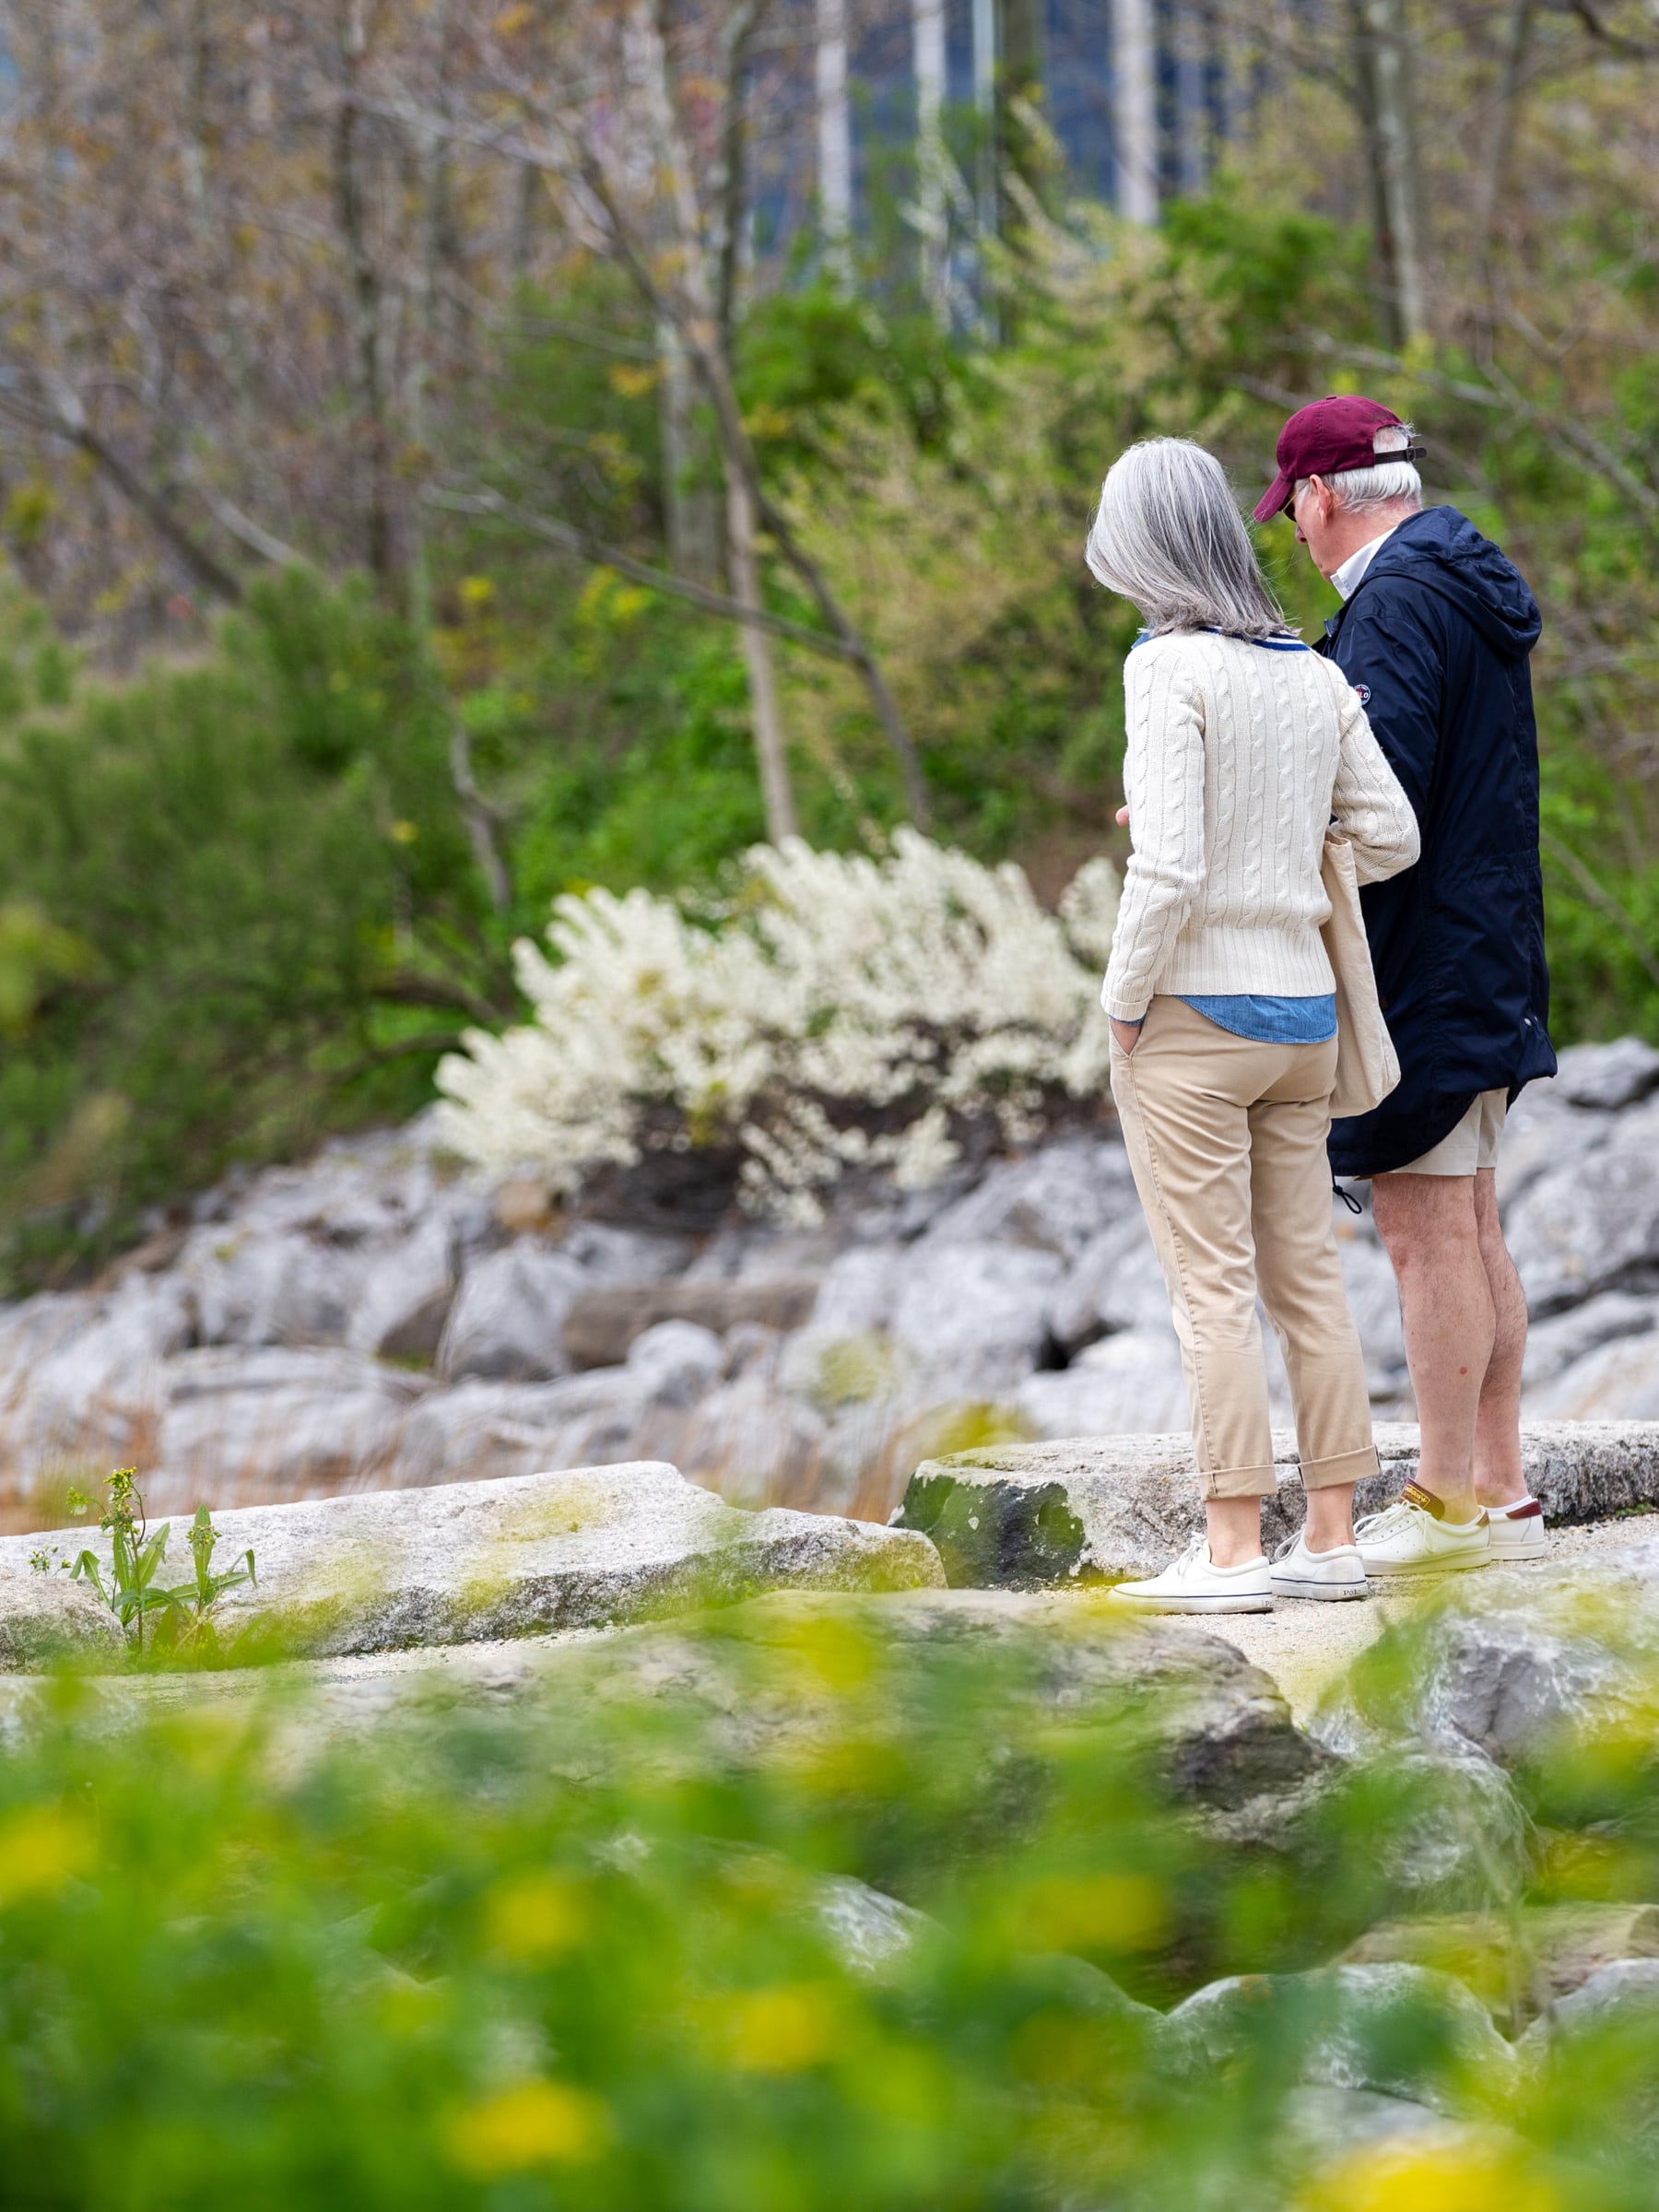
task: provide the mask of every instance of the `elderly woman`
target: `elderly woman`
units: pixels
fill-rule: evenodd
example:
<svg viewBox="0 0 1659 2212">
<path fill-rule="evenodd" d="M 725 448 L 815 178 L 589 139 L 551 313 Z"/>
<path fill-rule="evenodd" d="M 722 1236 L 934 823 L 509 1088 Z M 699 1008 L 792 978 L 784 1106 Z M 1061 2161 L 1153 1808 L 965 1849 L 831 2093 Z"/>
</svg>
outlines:
<svg viewBox="0 0 1659 2212">
<path fill-rule="evenodd" d="M 1112 1088 L 1135 1177 L 1165 1276 L 1188 1385 L 1207 1535 L 1156 1578 L 1117 1586 L 1115 1600 L 1146 1611 L 1269 1611 L 1277 1596 L 1338 1599 L 1368 1594 L 1351 1522 L 1355 1482 L 1376 1470 L 1363 1359 L 1340 1276 L 1325 1147 L 1337 1057 L 1335 980 L 1320 934 L 1331 909 L 1321 879 L 1324 836 L 1333 820 L 1351 841 L 1361 881 L 1391 877 L 1418 859 L 1418 825 L 1351 686 L 1291 630 L 1264 579 L 1220 465 L 1195 443 L 1161 438 L 1130 447 L 1107 475 L 1086 547 L 1092 574 L 1137 606 L 1146 627 L 1125 663 L 1127 794 L 1133 848 L 1102 996 L 1112 1028 Z M 1258 1293 L 1283 1345 L 1309 1509 L 1303 1531 L 1269 1563 L 1261 1547 L 1260 1502 L 1276 1486 Z"/>
</svg>

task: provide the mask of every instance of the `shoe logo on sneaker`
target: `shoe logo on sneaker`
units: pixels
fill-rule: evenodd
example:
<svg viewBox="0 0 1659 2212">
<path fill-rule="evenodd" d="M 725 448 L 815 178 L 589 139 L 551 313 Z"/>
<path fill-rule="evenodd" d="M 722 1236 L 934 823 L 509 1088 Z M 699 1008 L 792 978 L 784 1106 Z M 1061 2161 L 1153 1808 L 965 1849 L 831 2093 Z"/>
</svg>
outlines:
<svg viewBox="0 0 1659 2212">
<path fill-rule="evenodd" d="M 1512 1522 L 1536 1517 L 1543 1518 L 1544 1509 L 1540 1501 L 1534 1498 L 1513 1507 L 1498 1509 L 1499 1517 Z"/>
<path fill-rule="evenodd" d="M 1401 1495 L 1401 1501 L 1416 1506 L 1427 1512 L 1437 1521 L 1443 1520 L 1445 1513 L 1444 1502 L 1414 1481 L 1407 1484 Z"/>
</svg>

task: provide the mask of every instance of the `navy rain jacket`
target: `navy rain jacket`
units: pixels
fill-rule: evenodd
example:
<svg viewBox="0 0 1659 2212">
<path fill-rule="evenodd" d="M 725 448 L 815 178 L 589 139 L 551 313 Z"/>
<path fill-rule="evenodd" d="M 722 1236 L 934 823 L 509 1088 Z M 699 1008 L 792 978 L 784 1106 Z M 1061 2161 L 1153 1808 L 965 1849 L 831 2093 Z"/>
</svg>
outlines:
<svg viewBox="0 0 1659 2212">
<path fill-rule="evenodd" d="M 1549 1039 L 1539 846 L 1537 750 L 1528 659 L 1542 627 L 1537 605 L 1519 571 L 1454 508 L 1435 506 L 1409 518 L 1387 539 L 1341 612 L 1327 623 L 1324 649 L 1361 693 L 1373 729 L 1419 820 L 1422 855 L 1412 869 L 1360 891 L 1380 997 L 1403 1069 L 1401 1084 L 1372 1113 L 1334 1123 L 1328 1148 L 1335 1174 L 1364 1177 L 1406 1167 L 1452 1131 L 1477 1094 L 1554 1074 L 1557 1063 Z"/>
</svg>

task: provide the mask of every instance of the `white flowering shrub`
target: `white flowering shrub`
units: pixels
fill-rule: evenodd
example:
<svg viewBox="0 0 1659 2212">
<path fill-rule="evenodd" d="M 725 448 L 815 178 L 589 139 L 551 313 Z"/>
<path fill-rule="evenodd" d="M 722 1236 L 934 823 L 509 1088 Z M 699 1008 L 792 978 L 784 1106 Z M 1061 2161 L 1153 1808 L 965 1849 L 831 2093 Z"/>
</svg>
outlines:
<svg viewBox="0 0 1659 2212">
<path fill-rule="evenodd" d="M 1108 1030 L 1098 991 L 1117 908 L 1119 877 L 1103 858 L 1088 863 L 1049 915 L 1017 866 L 989 867 L 903 830 L 885 861 L 815 852 L 801 841 L 750 851 L 732 896 L 702 913 L 642 890 L 561 897 L 548 933 L 553 959 L 527 940 L 515 947 L 518 977 L 535 1018 L 500 1038 L 474 1031 L 439 1070 L 444 1139 L 480 1169 L 533 1172 L 568 1197 L 602 1166 L 632 1166 L 647 1150 L 724 1147 L 735 1156 L 741 1198 L 749 1208 L 806 1224 L 821 1218 L 820 1194 L 849 1167 L 885 1167 L 908 1188 L 933 1182 L 956 1159 L 963 1131 L 991 1116 L 1007 1141 L 1030 1140 L 1063 1103 L 1100 1094 L 1107 1078 Z"/>
</svg>

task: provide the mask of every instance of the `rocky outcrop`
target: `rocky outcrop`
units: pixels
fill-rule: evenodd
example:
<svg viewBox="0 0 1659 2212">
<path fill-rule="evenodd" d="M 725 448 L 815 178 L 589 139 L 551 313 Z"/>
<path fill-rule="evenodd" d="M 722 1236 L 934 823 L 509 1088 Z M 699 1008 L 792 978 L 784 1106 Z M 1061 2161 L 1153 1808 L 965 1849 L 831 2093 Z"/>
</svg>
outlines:
<svg viewBox="0 0 1659 2212">
<path fill-rule="evenodd" d="M 1018 1588 L 1138 1574 L 1161 1567 L 1204 1524 L 1189 1437 L 1179 1436 L 1086 1438 L 1028 1445 L 992 1445 L 921 1465 L 910 1480 L 895 1524 L 927 1533 L 937 1546 L 952 1584 Z M 1529 1482 L 1553 1520 L 1569 1523 L 1601 1520 L 1633 1507 L 1659 1504 L 1659 1424 L 1530 1425 L 1524 1432 L 1524 1458 Z M 1416 1428 L 1383 1425 L 1376 1432 L 1382 1474 L 1359 1486 L 1355 1510 L 1367 1512 L 1395 1495 L 1417 1470 Z M 1277 1494 L 1265 1504 L 1264 1533 L 1269 1547 L 1300 1525 L 1304 1509 L 1292 1434 L 1274 1437 Z"/>
<path fill-rule="evenodd" d="M 807 1232 L 737 1219 L 714 1230 L 561 1218 L 520 1181 L 490 1193 L 469 1186 L 435 1149 L 429 1124 L 333 1145 L 310 1163 L 226 1182 L 126 1259 L 102 1287 L 0 1307 L 0 1512 L 30 1526 L 61 1481 L 137 1463 L 168 1509 L 501 1476 L 606 1459 L 668 1458 L 739 1501 L 804 1503 L 885 1517 L 913 1465 L 947 1437 L 1025 1440 L 1169 1435 L 1185 1425 L 1185 1389 L 1161 1280 L 1120 1141 L 1109 1119 L 1020 1156 L 959 1169 L 936 1189 L 904 1194 L 850 1178 L 823 1228 Z M 1659 1052 L 1630 1040 L 1565 1053 L 1558 1080 L 1529 1088 L 1512 1115 L 1500 1192 L 1534 1314 L 1525 1406 L 1532 1420 L 1659 1418 Z M 1380 1420 L 1410 1411 L 1394 1277 L 1368 1218 L 1337 1211 L 1335 1229 Z M 673 1323 L 705 1332 L 696 1387 L 646 1388 L 634 1347 Z M 1289 1409 L 1272 1335 L 1266 1352 L 1278 1419 Z M 335 1434 L 319 1433 L 316 1408 L 327 1394 L 342 1407 Z"/>
<path fill-rule="evenodd" d="M 1410 2160 L 1431 2159 L 1454 2165 L 1465 2159 L 1489 2165 L 1494 2143 L 1503 2141 L 1502 2133 L 1488 2124 L 1454 2121 L 1409 2100 L 1362 2090 L 1306 2084 L 1291 2091 L 1283 2107 L 1280 2155 L 1291 2173 L 1311 2171 L 1316 2185 L 1333 2165 L 1341 2171 L 1358 2152 L 1377 2162 L 1397 2154 Z M 1511 2137 L 1517 2153 L 1522 2147 Z"/>
<path fill-rule="evenodd" d="M 1651 1727 L 1651 1681 L 1659 1644 L 1659 1538 L 1598 1555 L 1592 1567 L 1567 1561 L 1525 1574 L 1470 1577 L 1456 1604 L 1435 1608 L 1389 1630 L 1374 1653 L 1328 1695 L 1313 1720 L 1314 1732 L 1335 1749 L 1354 1755 L 1402 1744 L 1448 1747 L 1455 1755 L 1474 1750 L 1509 1771 L 1528 1774 L 1549 1758 L 1597 1738 Z"/>
<path fill-rule="evenodd" d="M 708 1762 L 806 1761 L 845 1735 L 850 1685 L 871 1705 L 871 1685 L 882 1686 L 879 1724 L 937 1725 L 943 1707 L 924 1721 L 938 1685 L 977 1678 L 996 1691 L 984 1707 L 988 1733 L 971 1763 L 987 1811 L 1018 1825 L 1021 1802 L 1041 1803 L 1034 1774 L 1059 1747 L 1088 1745 L 1102 1728 L 1151 1783 L 1169 1791 L 1216 1839 L 1231 1845 L 1283 1851 L 1292 1846 L 1298 1819 L 1338 1773 L 1339 1762 L 1293 1723 L 1287 1702 L 1270 1679 L 1223 1641 L 1200 1634 L 1177 1640 L 1111 1618 L 1099 1606 L 1048 1596 L 950 1591 L 919 1585 L 875 1596 L 796 1587 L 724 1609 L 713 1635 L 705 1620 L 666 1621 L 594 1641 L 533 1642 L 488 1657 L 491 1694 L 548 1699 L 576 1723 L 587 1704 L 633 1697 L 672 1714 L 663 1755 L 701 1771 Z M 874 1792 L 891 1790 L 891 1770 L 874 1743 L 862 1747 Z M 859 1794 L 857 1762 L 843 1759 L 846 1788 Z M 372 1711 L 383 1710 L 379 1685 L 364 1691 Z"/>
<path fill-rule="evenodd" d="M 1431 1744 L 1375 1743 L 1369 1751 L 1369 1772 L 1383 1785 L 1371 1818 L 1363 1824 L 1358 1841 L 1392 1894 L 1410 1912 L 1429 1914 L 1512 1910 L 1532 1877 L 1536 1854 L 1534 1825 L 1509 1774 L 1477 1747 L 1440 1738 Z"/>
<path fill-rule="evenodd" d="M 781 1510 L 742 1512 L 660 1464 L 641 1464 L 223 1512 L 216 1517 L 223 1555 L 254 1553 L 258 1583 L 228 1593 L 214 1616 L 220 1635 L 264 1624 L 276 1649 L 295 1653 L 365 1653 L 411 1645 L 444 1645 L 596 1626 L 739 1601 L 770 1587 L 894 1591 L 942 1583 L 936 1556 L 924 1538 L 856 1522 Z M 19 1576 L 41 1539 L 0 1539 L 0 1575 Z M 57 1547 L 65 1553 L 88 1542 L 108 1560 L 108 1540 L 72 1532 Z M 59 1577 L 36 1576 L 24 1588 L 58 1594 Z"/>
<path fill-rule="evenodd" d="M 1276 2043 L 1291 2058 L 1302 2083 L 1395 2097 L 1455 2118 L 1493 2110 L 1513 2090 L 1517 2070 L 1515 2053 L 1471 1991 L 1452 1976 L 1408 1963 L 1342 1965 L 1300 1975 L 1230 1977 L 1196 1992 L 1168 2016 L 1169 2049 L 1180 2068 L 1195 2080 L 1213 2077 L 1250 2052 Z"/>
<path fill-rule="evenodd" d="M 905 1958 L 924 1932 L 935 1925 L 925 1914 L 853 1877 L 834 1876 L 820 1882 L 813 1900 L 816 1919 L 842 1961 L 853 1971 L 871 1981 L 880 1981 L 894 1965 Z"/>
<path fill-rule="evenodd" d="M 117 1622 L 83 1580 L 72 1580 L 65 1567 L 39 1572 L 16 1555 L 0 1564 L 0 1672 L 33 1669 L 67 1661 L 96 1662 L 119 1655 L 124 1641 Z"/>
<path fill-rule="evenodd" d="M 1653 1975 L 1659 1978 L 1659 1904 L 1576 1903 L 1529 1907 L 1500 1917 L 1486 1914 L 1441 1915 L 1382 1923 L 1357 1941 L 1344 1956 L 1354 1964 L 1408 1963 L 1452 1974 L 1480 1997 L 1498 2020 L 1518 2029 L 1600 1974 L 1605 1968 L 1632 1960 L 1653 1961 Z"/>
<path fill-rule="evenodd" d="M 1558 2096 L 1571 2094 L 1575 2076 L 1591 2090 L 1601 2089 L 1610 2077 L 1618 2081 L 1621 2129 L 1651 2162 L 1659 2158 L 1659 1959 L 1642 1958 L 1606 1964 L 1533 2023 L 1517 2045 L 1517 2059 L 1524 2082 L 1547 2081 Z"/>
<path fill-rule="evenodd" d="M 647 1287 L 590 1289 L 576 1304 L 564 1322 L 563 1343 L 570 1359 L 578 1368 L 605 1368 L 625 1363 L 641 1335 L 672 1322 L 698 1327 L 718 1338 L 741 1326 L 766 1328 L 782 1334 L 802 1327 L 811 1314 L 819 1289 L 817 1277 L 736 1281 L 678 1280 Z"/>
</svg>

